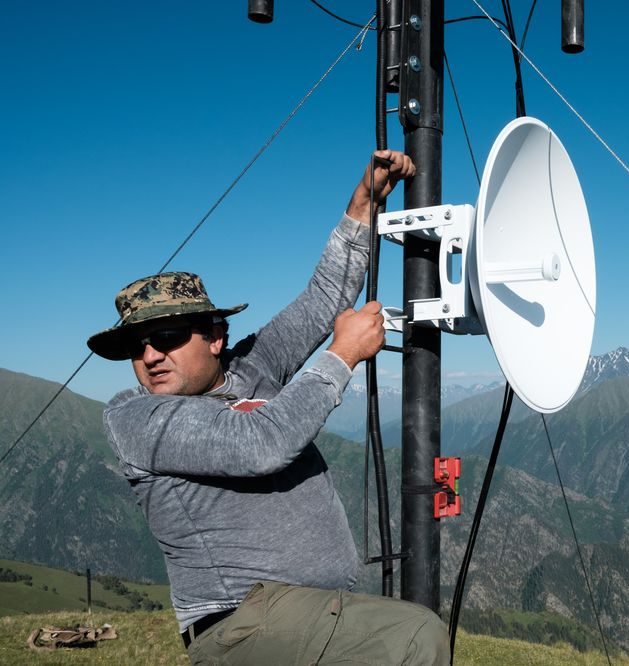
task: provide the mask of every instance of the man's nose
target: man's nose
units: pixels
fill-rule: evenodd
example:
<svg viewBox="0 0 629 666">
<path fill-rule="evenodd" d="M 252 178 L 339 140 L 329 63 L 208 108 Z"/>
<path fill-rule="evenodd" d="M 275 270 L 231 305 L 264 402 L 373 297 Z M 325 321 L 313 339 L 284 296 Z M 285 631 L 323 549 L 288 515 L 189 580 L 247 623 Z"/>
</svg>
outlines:
<svg viewBox="0 0 629 666">
<path fill-rule="evenodd" d="M 147 343 L 145 346 L 143 356 L 143 361 L 147 366 L 151 366 L 165 358 L 165 354 L 159 351 Z"/>
</svg>

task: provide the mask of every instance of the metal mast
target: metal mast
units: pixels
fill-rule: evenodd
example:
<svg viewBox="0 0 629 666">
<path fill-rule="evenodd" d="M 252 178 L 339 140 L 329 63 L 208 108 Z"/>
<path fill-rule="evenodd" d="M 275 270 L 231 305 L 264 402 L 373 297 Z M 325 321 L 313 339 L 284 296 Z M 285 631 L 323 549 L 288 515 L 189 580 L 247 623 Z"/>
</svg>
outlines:
<svg viewBox="0 0 629 666">
<path fill-rule="evenodd" d="M 439 521 L 433 517 L 433 459 L 440 456 L 441 420 L 440 410 L 441 368 L 441 334 L 439 329 L 407 325 L 403 336 L 402 421 L 402 490 L 401 549 L 407 555 L 401 563 L 401 595 L 403 599 L 420 603 L 438 612 L 440 604 L 440 538 Z M 417 167 L 417 173 L 412 182 L 405 182 L 404 209 L 437 205 L 441 203 L 442 144 L 443 126 L 443 72 L 444 0 L 403 0 L 401 48 L 399 114 L 405 137 L 405 152 L 410 155 Z M 405 312 L 410 318 L 412 311 L 409 300 L 439 296 L 438 244 L 407 233 L 404 244 L 404 276 L 403 299 Z"/>
</svg>

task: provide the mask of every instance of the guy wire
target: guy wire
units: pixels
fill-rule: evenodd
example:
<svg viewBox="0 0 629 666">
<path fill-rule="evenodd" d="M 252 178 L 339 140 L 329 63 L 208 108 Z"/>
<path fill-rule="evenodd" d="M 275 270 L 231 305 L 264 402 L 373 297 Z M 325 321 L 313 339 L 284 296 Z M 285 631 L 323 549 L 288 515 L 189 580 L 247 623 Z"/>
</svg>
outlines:
<svg viewBox="0 0 629 666">
<path fill-rule="evenodd" d="M 158 271 L 159 274 L 165 269 L 196 233 L 214 211 L 222 202 L 230 192 L 287 125 L 325 79 L 342 59 L 350 49 L 361 37 L 367 30 L 376 17 L 375 13 L 370 20 L 361 29 L 337 57 L 320 78 L 302 98 L 288 115 L 249 161 L 237 176 L 181 243 Z"/>
<path fill-rule="evenodd" d="M 376 18 L 375 13 L 336 58 L 320 78 L 302 98 L 293 109 L 250 160 L 231 183 L 160 268 L 158 273 L 162 273 L 165 269 L 186 245 L 247 172 L 303 106 L 314 92 L 343 58 L 354 44 L 363 36 Z M 0 465 L 52 405 L 63 391 L 93 356 L 91 351 L 82 361 L 58 390 L 0 458 Z M 114 326 L 121 322 L 119 318 Z"/>
<path fill-rule="evenodd" d="M 601 144 L 616 160 L 621 165 L 623 169 L 629 173 L 629 167 L 620 157 L 586 120 L 548 78 L 510 37 L 496 22 L 479 3 L 478 0 L 471 0 L 487 17 L 493 23 L 496 28 L 511 44 L 533 69 L 570 110 L 592 134 Z"/>
<path fill-rule="evenodd" d="M 557 461 L 544 414 L 541 414 L 543 424 L 560 487 L 563 499 L 577 551 L 592 606 L 608 663 L 611 665 L 611 661 L 602 627 L 590 583 L 576 531 L 563 484 Z"/>
<path fill-rule="evenodd" d="M 472 147 L 470 138 L 460 102 L 449 63 L 445 51 L 444 52 L 444 60 L 452 88 L 455 101 L 458 111 L 465 137 L 475 173 L 479 186 L 481 181 L 479 172 Z"/>
</svg>

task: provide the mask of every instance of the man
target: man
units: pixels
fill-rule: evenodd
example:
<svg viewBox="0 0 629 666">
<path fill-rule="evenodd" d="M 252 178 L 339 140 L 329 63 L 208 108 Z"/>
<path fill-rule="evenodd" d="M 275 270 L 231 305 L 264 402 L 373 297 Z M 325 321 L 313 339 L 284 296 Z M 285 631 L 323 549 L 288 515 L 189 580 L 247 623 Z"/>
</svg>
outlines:
<svg viewBox="0 0 629 666">
<path fill-rule="evenodd" d="M 91 337 L 87 344 L 98 354 L 113 360 L 130 359 L 141 386 L 116 395 L 103 414 L 108 437 L 165 556 L 175 611 L 192 664 L 252 664 L 256 665 L 350 663 L 389 664 L 448 664 L 448 636 L 440 620 L 430 611 L 414 604 L 347 592 L 356 581 L 358 558 L 345 514 L 321 454 L 312 442 L 337 404 L 356 364 L 378 352 L 385 340 L 379 303 L 370 302 L 357 311 L 351 309 L 362 287 L 367 258 L 371 176 L 368 168 L 353 195 L 346 214 L 333 232 L 306 290 L 261 330 L 228 349 L 226 318 L 247 307 L 215 308 L 198 277 L 188 273 L 168 273 L 139 280 L 119 292 L 116 302 L 122 325 Z M 378 152 L 391 166 L 375 165 L 373 189 L 377 201 L 387 196 L 399 179 L 412 176 L 416 170 L 408 157 L 394 151 Z M 298 379 L 290 380 L 328 335 L 334 325 L 333 342 Z"/>
</svg>

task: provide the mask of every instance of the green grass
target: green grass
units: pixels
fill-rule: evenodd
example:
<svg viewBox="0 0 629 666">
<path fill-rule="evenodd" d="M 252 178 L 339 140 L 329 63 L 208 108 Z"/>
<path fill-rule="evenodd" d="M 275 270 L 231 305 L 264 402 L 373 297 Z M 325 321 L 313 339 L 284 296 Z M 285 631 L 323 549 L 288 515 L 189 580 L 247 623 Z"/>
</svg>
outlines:
<svg viewBox="0 0 629 666">
<path fill-rule="evenodd" d="M 75 610 L 80 611 L 86 610 L 87 584 L 85 576 L 62 570 L 11 560 L 0 560 L 0 567 L 32 576 L 32 586 L 27 585 L 24 581 L 11 583 L 7 582 L 0 582 L 0 616 L 24 613 L 39 613 L 47 611 Z M 129 602 L 127 598 L 116 594 L 111 590 L 105 590 L 98 581 L 92 579 L 92 602 L 93 610 L 104 607 L 129 609 Z M 131 583 L 125 581 L 125 585 L 130 589 L 147 594 L 150 599 L 162 603 L 165 609 L 170 607 L 169 587 L 165 585 Z"/>
<path fill-rule="evenodd" d="M 603 653 L 594 651 L 582 653 L 567 644 L 558 644 L 554 646 L 548 646 L 516 640 L 495 638 L 486 636 L 468 634 L 459 630 L 457 634 L 457 644 L 455 652 L 455 666 L 608 666 L 607 658 Z M 629 656 L 614 656 L 611 661 L 614 666 L 629 666 Z"/>
<path fill-rule="evenodd" d="M 459 625 L 470 633 L 510 639 L 552 646 L 558 643 L 567 643 L 582 652 L 603 649 L 600 634 L 592 627 L 586 626 L 572 618 L 568 618 L 548 611 L 528 612 L 511 609 L 494 609 L 486 611 L 463 609 L 460 618 Z M 606 645 L 612 657 L 622 653 L 622 648 L 606 635 Z"/>
<path fill-rule="evenodd" d="M 170 611 L 124 613 L 120 612 L 95 612 L 92 624 L 99 626 L 108 623 L 114 626 L 119 635 L 119 639 L 100 642 L 96 648 L 58 650 L 47 653 L 35 653 L 26 646 L 27 637 L 33 629 L 48 625 L 70 627 L 78 623 L 85 624 L 88 618 L 83 613 L 57 613 L 0 617 L 0 666 L 29 666 L 119 664 L 127 666 L 142 665 L 184 665 L 189 663 L 179 635 L 174 613 Z M 460 630 L 457 636 L 455 666 L 606 666 L 606 657 L 600 652 L 581 653 L 566 644 L 551 647 L 519 641 L 468 634 Z M 622 656 L 611 659 L 614 666 L 629 666 L 629 658 Z M 275 664 L 257 664 L 254 666 L 282 666 Z"/>
</svg>

